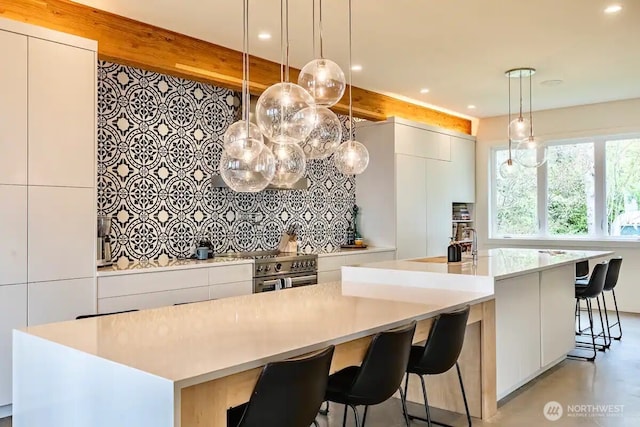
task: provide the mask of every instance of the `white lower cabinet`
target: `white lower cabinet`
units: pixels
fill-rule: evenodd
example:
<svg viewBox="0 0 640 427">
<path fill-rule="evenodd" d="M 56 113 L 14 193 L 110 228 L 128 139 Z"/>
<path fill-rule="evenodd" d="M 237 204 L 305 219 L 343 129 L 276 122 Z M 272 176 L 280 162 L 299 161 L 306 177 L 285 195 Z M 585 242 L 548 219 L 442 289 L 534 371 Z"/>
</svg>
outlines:
<svg viewBox="0 0 640 427">
<path fill-rule="evenodd" d="M 395 250 L 384 250 L 386 251 L 354 253 L 347 253 L 341 252 L 327 256 L 320 256 L 318 259 L 318 283 L 323 283 L 341 281 L 341 270 L 342 266 L 364 264 L 392 260 L 396 259 L 396 254 Z"/>
<path fill-rule="evenodd" d="M 0 407 L 7 405 L 12 403 L 12 330 L 27 326 L 27 284 L 18 284 L 16 285 L 6 285 L 0 286 Z"/>
<path fill-rule="evenodd" d="M 173 290 L 132 295 L 104 298 L 98 300 L 98 313 L 106 313 L 138 309 L 138 310 L 155 308 L 193 302 L 204 301 L 209 299 L 209 286 Z"/>
<path fill-rule="evenodd" d="M 540 272 L 541 341 L 541 366 L 545 367 L 563 357 L 575 347 L 575 321 L 574 317 L 575 299 L 575 289 L 573 285 L 575 278 L 575 265 L 571 265 Z"/>
<path fill-rule="evenodd" d="M 209 286 L 209 299 L 213 300 L 222 298 L 253 294 L 253 280 L 248 281 L 229 283 L 220 284 Z"/>
<path fill-rule="evenodd" d="M 72 320 L 80 315 L 91 314 L 95 312 L 95 278 L 82 278 L 77 279 L 32 283 L 28 283 L 28 325 L 32 326 L 40 324 Z"/>
</svg>

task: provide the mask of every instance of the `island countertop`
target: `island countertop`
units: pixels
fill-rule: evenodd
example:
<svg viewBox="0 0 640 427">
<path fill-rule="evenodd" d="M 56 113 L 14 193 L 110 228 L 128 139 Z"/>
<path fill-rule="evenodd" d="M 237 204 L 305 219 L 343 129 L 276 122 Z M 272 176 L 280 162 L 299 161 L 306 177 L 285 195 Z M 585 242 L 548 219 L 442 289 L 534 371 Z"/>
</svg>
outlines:
<svg viewBox="0 0 640 427">
<path fill-rule="evenodd" d="M 524 274 L 536 272 L 591 259 L 610 256 L 614 253 L 610 251 L 594 251 L 572 250 L 504 248 L 479 251 L 476 264 L 469 258 L 464 258 L 462 263 L 446 263 L 446 257 L 434 257 L 408 260 L 388 261 L 364 265 L 368 268 L 392 271 L 408 271 L 428 273 L 453 274 L 473 276 L 482 276 L 500 280 L 518 276 Z M 374 273 L 379 275 L 383 272 L 378 271 Z M 384 276 L 379 279 L 384 281 Z M 347 275 L 347 280 L 351 276 Z"/>
<path fill-rule="evenodd" d="M 329 283 L 277 292 L 264 293 L 81 320 L 43 325 L 26 328 L 23 332 L 114 362 L 141 370 L 173 382 L 180 388 L 261 366 L 270 361 L 279 360 L 317 350 L 331 344 L 339 344 L 404 324 L 413 319 L 419 320 L 433 317 L 444 311 L 452 310 L 467 304 L 476 304 L 493 298 L 492 290 L 455 292 L 444 290 L 393 287 L 392 292 L 382 286 L 343 288 L 340 283 Z"/>
</svg>

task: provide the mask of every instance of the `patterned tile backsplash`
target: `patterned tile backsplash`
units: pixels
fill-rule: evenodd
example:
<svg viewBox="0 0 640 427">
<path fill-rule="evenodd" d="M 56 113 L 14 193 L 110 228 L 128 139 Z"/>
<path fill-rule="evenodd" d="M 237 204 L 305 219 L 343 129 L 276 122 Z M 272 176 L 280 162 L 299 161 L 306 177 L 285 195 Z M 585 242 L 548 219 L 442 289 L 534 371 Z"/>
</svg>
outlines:
<svg viewBox="0 0 640 427">
<path fill-rule="evenodd" d="M 355 199 L 355 179 L 337 172 L 332 159 L 308 161 L 309 190 L 265 191 L 258 193 L 237 193 L 225 188 L 211 188 L 211 176 L 217 175 L 224 131 L 239 117 L 240 93 L 226 89 L 108 62 L 100 61 L 98 65 L 98 213 L 112 216 L 112 247 L 114 259 L 148 260 L 189 256 L 196 241 L 201 237 L 210 237 L 216 252 L 266 250 L 276 248 L 283 230 L 294 223 L 299 226 L 299 248 L 304 251 L 331 251 L 343 244 Z M 341 116 L 344 138 L 348 137 L 348 118 Z"/>
</svg>

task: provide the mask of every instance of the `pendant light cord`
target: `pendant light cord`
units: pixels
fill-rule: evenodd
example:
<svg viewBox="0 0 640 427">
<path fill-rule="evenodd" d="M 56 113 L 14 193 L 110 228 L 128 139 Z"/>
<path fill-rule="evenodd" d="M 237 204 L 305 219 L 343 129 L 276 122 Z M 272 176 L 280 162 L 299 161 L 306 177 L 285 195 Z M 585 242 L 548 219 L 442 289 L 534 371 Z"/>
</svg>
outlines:
<svg viewBox="0 0 640 427">
<path fill-rule="evenodd" d="M 533 130 L 532 109 L 532 74 L 533 74 L 530 70 L 529 75 L 529 109 L 530 129 L 530 137 L 533 137 Z"/>
<path fill-rule="evenodd" d="M 519 73 L 519 102 L 520 106 L 519 111 L 519 118 L 522 122 L 523 117 L 522 114 L 522 70 L 520 70 Z"/>
<path fill-rule="evenodd" d="M 352 0 L 349 0 L 348 4 L 349 8 L 348 15 L 349 23 L 348 21 L 349 31 L 349 118 L 351 138 L 352 141 L 355 141 L 355 128 L 353 120 L 352 95 Z"/>
<path fill-rule="evenodd" d="M 319 0 L 319 27 L 320 47 L 320 58 L 324 60 L 323 41 L 323 28 L 322 11 L 323 7 L 322 4 L 322 0 Z"/>
<path fill-rule="evenodd" d="M 508 137 L 509 141 L 508 142 L 508 148 L 509 160 L 511 160 L 512 152 L 512 148 L 511 127 L 511 122 L 512 118 L 511 109 L 511 78 L 508 74 L 507 76 L 508 86 L 508 106 L 509 112 Z"/>
<path fill-rule="evenodd" d="M 280 0 L 280 38 L 281 50 L 280 73 L 280 79 L 281 83 L 284 82 L 285 52 L 284 37 L 285 39 L 284 32 L 284 0 Z"/>
<path fill-rule="evenodd" d="M 248 32 L 249 10 L 249 0 L 243 0 L 243 68 L 242 73 L 243 73 L 242 96 L 242 118 L 246 121 L 247 131 L 247 136 L 249 133 L 249 105 L 250 101 L 249 88 L 249 41 Z"/>
<path fill-rule="evenodd" d="M 285 82 L 289 82 L 290 78 L 289 55 L 289 0 L 285 0 L 285 33 L 286 55 L 285 78 Z"/>
</svg>

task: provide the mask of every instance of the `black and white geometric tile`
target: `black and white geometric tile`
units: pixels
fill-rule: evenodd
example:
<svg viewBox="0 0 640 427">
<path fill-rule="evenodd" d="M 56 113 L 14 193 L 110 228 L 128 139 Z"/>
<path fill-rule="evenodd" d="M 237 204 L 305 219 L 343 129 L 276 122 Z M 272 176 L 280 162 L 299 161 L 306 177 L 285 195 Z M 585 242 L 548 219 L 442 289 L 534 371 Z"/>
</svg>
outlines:
<svg viewBox="0 0 640 427">
<path fill-rule="evenodd" d="M 108 62 L 100 61 L 98 65 L 98 214 L 112 216 L 112 242 L 114 258 L 145 261 L 163 257 L 176 258 L 190 256 L 196 241 L 203 237 L 210 238 L 217 252 L 265 250 L 276 248 L 283 230 L 294 224 L 299 226 L 299 249 L 308 252 L 313 250 L 332 251 L 344 242 L 355 198 L 355 179 L 338 172 L 331 159 L 307 161 L 307 173 L 310 183 L 308 190 L 273 191 L 269 189 L 256 194 L 237 193 L 225 188 L 211 188 L 211 176 L 217 174 L 224 131 L 238 118 L 240 98 L 237 92 L 222 88 Z M 343 138 L 348 139 L 347 118 L 340 115 L 343 126 Z"/>
</svg>

